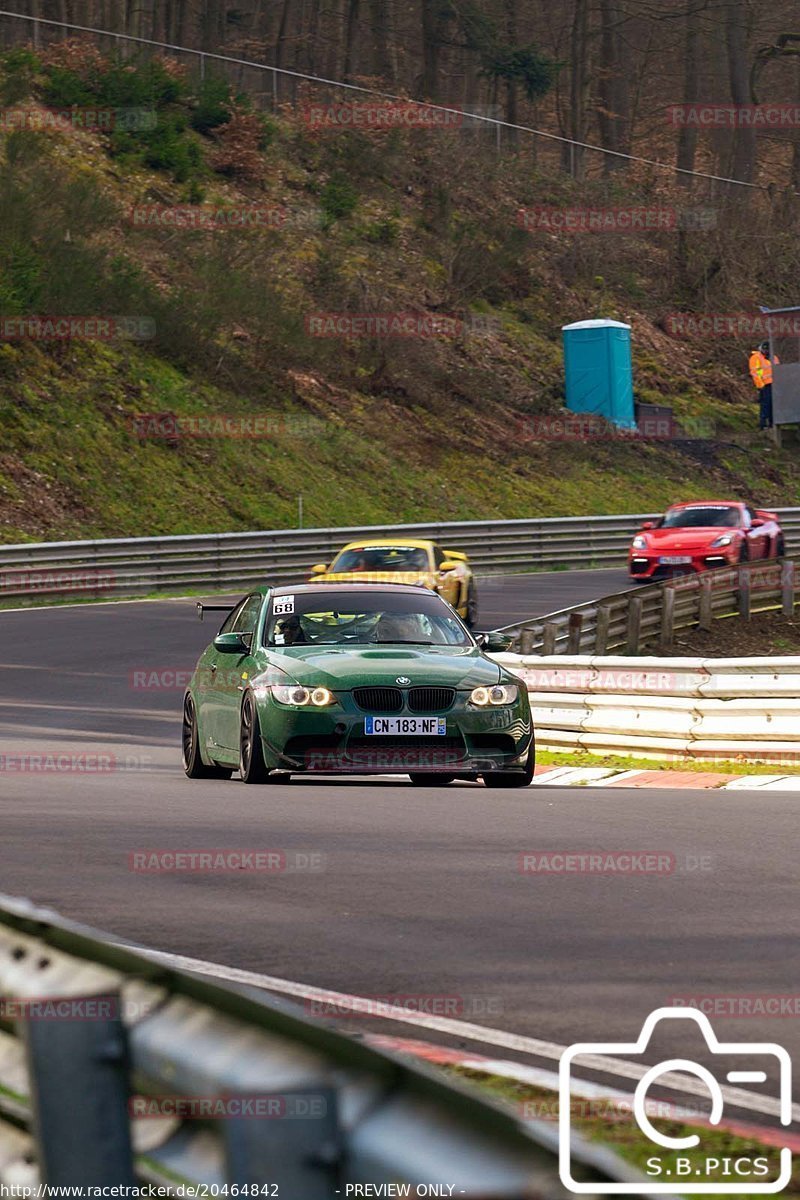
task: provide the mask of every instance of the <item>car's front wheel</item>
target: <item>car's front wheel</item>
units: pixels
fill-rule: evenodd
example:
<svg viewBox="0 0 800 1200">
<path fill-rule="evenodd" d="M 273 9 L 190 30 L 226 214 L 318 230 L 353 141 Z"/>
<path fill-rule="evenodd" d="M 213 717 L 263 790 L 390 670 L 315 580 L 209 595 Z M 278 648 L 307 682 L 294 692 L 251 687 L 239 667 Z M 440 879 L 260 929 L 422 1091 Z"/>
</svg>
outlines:
<svg viewBox="0 0 800 1200">
<path fill-rule="evenodd" d="M 290 777 L 288 773 L 271 774 L 265 762 L 257 707 L 253 695 L 249 693 L 245 696 L 242 706 L 240 734 L 240 761 L 239 770 L 242 781 L 246 784 L 250 785 L 288 782 Z"/>
<path fill-rule="evenodd" d="M 199 735 L 196 709 L 192 695 L 187 692 L 184 703 L 182 739 L 182 760 L 185 773 L 189 779 L 231 779 L 232 770 L 214 765 L 206 765 L 202 760 L 199 748 Z"/>
<path fill-rule="evenodd" d="M 535 765 L 535 751 L 532 743 L 524 769 L 516 771 L 506 771 L 488 772 L 483 774 L 484 785 L 491 788 L 517 788 L 528 787 L 533 781 Z"/>
</svg>

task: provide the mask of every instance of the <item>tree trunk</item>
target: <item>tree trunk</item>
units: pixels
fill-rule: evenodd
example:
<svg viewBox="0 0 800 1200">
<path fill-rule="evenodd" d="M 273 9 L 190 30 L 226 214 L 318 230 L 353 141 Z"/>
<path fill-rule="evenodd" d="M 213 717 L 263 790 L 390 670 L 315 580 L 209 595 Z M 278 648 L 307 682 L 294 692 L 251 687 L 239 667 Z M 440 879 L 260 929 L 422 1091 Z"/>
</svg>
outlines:
<svg viewBox="0 0 800 1200">
<path fill-rule="evenodd" d="M 517 0 L 505 0 L 506 30 L 506 35 L 509 46 L 516 48 L 519 39 L 518 26 Z M 508 80 L 506 84 L 506 95 L 505 118 L 509 124 L 514 125 L 518 124 L 518 86 L 516 80 Z M 517 147 L 519 140 L 519 132 L 515 129 L 510 129 L 506 131 L 511 146 Z"/>
<path fill-rule="evenodd" d="M 390 11 L 390 0 L 370 0 L 370 13 L 372 44 L 372 69 L 374 73 L 389 82 L 394 82 L 391 57 L 389 49 Z"/>
<path fill-rule="evenodd" d="M 607 148 L 616 152 L 627 153 L 629 149 L 630 105 L 628 78 L 628 71 L 624 62 L 621 35 L 621 27 L 624 17 L 621 5 L 615 0 L 601 0 L 600 6 L 601 22 L 601 55 L 598 86 L 599 105 L 598 116 L 602 144 Z M 627 167 L 626 159 L 607 154 L 604 158 L 604 175 Z"/>
<path fill-rule="evenodd" d="M 690 0 L 685 16 L 683 101 L 686 105 L 697 102 L 699 98 L 699 42 L 701 33 L 697 9 L 693 8 Z M 695 160 L 697 145 L 697 127 L 684 122 L 680 127 L 677 152 L 677 166 L 680 171 L 693 171 L 695 167 Z M 678 174 L 678 182 L 687 187 L 691 187 L 692 179 L 688 174 Z"/>
<path fill-rule="evenodd" d="M 570 92 L 568 136 L 577 141 L 586 141 L 586 115 L 589 81 L 589 9 L 588 0 L 575 0 L 575 4 L 570 47 Z M 562 166 L 577 180 L 582 181 L 585 175 L 585 152 L 582 147 L 564 143 L 562 149 Z"/>
<path fill-rule="evenodd" d="M 346 18 L 344 60 L 343 68 L 345 81 L 352 81 L 354 57 L 355 53 L 355 43 L 358 27 L 360 0 L 348 0 Z"/>
<path fill-rule="evenodd" d="M 747 46 L 747 0 L 726 0 L 726 40 L 730 93 L 734 106 L 744 106 L 750 104 L 749 69 Z M 754 127 L 748 124 L 736 127 L 733 136 L 733 162 L 731 170 L 732 178 L 746 182 L 752 182 L 755 173 L 756 155 L 756 135 Z M 740 193 L 744 190 L 731 185 L 731 191 Z"/>
</svg>

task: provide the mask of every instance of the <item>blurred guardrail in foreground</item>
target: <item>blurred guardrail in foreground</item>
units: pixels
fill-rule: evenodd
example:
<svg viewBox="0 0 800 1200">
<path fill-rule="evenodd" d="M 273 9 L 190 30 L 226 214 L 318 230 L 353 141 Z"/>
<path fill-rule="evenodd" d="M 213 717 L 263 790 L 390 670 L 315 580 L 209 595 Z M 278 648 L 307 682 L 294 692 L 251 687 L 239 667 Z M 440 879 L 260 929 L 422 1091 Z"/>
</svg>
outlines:
<svg viewBox="0 0 800 1200">
<path fill-rule="evenodd" d="M 272 530 L 230 534 L 116 539 L 0 545 L 0 598 L 137 595 L 200 588 L 238 588 L 257 582 L 281 584 L 306 580 L 313 563 L 327 562 L 349 541 L 378 537 L 416 537 L 437 541 L 446 549 L 465 551 L 478 572 L 491 573 L 617 565 L 624 567 L 629 543 L 644 521 L 659 516 L 653 513 L 594 517 L 578 517 L 290 530 Z M 800 508 L 778 510 L 789 551 L 800 550 Z"/>
<path fill-rule="evenodd" d="M 657 644 L 663 651 L 673 644 L 676 633 L 695 627 L 710 629 L 715 619 L 739 615 L 748 621 L 752 613 L 780 608 L 785 615 L 792 616 L 796 599 L 796 563 L 790 560 L 770 560 L 683 576 L 662 583 L 643 585 L 549 614 L 503 627 L 503 631 L 513 637 L 515 649 L 524 654 L 603 654 L 616 649 L 636 656 L 643 646 Z"/>
<path fill-rule="evenodd" d="M 556 1127 L 551 1122 L 518 1122 L 512 1115 L 442 1077 L 333 1031 L 285 1004 L 160 965 L 143 951 L 125 946 L 23 901 L 0 896 L 0 1183 L 28 1187 L 34 1197 L 38 1186 L 132 1186 L 145 1181 L 180 1196 L 219 1195 L 224 1184 L 240 1186 L 226 1195 L 275 1195 L 292 1200 L 332 1200 L 353 1184 L 396 1184 L 453 1186 L 453 1194 L 492 1200 L 568 1197 L 558 1178 Z M 618 1180 L 647 1184 L 611 1152 L 576 1140 L 575 1152 L 588 1182 Z"/>
<path fill-rule="evenodd" d="M 796 766 L 800 763 L 800 657 L 702 659 L 698 658 L 632 658 L 624 656 L 562 655 L 547 657 L 504 654 L 494 656 L 524 679 L 530 696 L 538 746 L 551 749 L 707 761 L 740 760 Z"/>
</svg>

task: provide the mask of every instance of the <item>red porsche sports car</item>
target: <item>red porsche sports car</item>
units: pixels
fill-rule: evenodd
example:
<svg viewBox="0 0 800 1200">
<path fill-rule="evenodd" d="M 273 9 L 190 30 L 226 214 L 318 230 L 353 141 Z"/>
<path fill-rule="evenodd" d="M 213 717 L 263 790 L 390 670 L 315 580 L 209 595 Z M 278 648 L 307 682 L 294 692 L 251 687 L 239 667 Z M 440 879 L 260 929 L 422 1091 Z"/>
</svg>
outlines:
<svg viewBox="0 0 800 1200">
<path fill-rule="evenodd" d="M 785 551 L 784 537 L 775 512 L 754 509 L 746 503 L 727 501 L 695 501 L 672 506 L 658 521 L 644 523 L 640 531 L 634 538 L 629 553 L 629 571 L 632 578 L 638 580 L 651 580 L 754 560 L 781 557 Z"/>
</svg>

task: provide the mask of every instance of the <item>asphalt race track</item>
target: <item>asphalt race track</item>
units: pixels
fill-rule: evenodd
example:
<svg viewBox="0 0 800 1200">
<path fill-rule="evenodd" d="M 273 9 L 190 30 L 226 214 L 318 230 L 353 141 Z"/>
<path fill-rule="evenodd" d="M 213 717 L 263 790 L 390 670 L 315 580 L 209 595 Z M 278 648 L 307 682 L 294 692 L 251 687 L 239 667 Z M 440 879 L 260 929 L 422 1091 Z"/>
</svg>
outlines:
<svg viewBox="0 0 800 1200">
<path fill-rule="evenodd" d="M 29 898 L 117 935 L 158 949 L 356 995 L 457 997 L 457 1013 L 468 1022 L 560 1043 L 634 1039 L 646 1014 L 680 996 L 787 996 L 794 993 L 800 920 L 797 913 L 795 845 L 797 793 L 545 788 L 503 793 L 471 784 L 415 789 L 405 781 L 319 781 L 266 788 L 185 780 L 178 757 L 183 680 L 217 625 L 196 621 L 193 600 L 64 607 L 0 613 L 0 811 L 0 891 Z M 481 626 L 489 628 L 618 590 L 626 584 L 624 571 L 519 576 L 481 581 Z M 321 870 L 286 872 L 147 874 L 131 870 L 129 855 L 145 849 L 208 850 L 216 847 L 318 854 Z M 518 869 L 524 852 L 648 851 L 673 856 L 670 871 L 656 875 L 529 875 Z M 796 1019 L 715 1018 L 718 1035 L 728 1041 L 779 1041 L 791 1054 L 800 1051 Z M 22 756 L 47 752 L 102 756 L 110 770 L 14 770 Z M 413 1028 L 363 1021 L 345 1021 L 341 1027 L 418 1036 Z M 676 1035 L 663 1046 L 683 1057 L 692 1050 Z M 472 1043 L 465 1048 L 501 1056 Z"/>
</svg>

